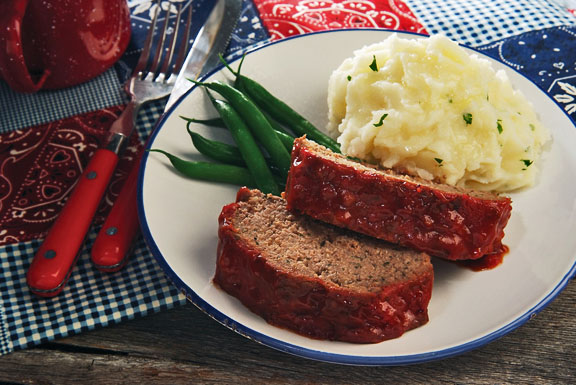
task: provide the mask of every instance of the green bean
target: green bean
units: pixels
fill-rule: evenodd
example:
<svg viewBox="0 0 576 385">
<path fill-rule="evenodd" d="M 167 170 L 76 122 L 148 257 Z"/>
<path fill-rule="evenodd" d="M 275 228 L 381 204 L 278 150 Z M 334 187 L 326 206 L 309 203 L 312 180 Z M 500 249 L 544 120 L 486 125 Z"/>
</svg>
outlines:
<svg viewBox="0 0 576 385">
<path fill-rule="evenodd" d="M 282 142 L 288 151 L 291 152 L 293 146 L 293 142 L 295 137 L 283 129 L 281 130 L 277 128 L 282 127 L 276 122 L 269 120 L 279 138 Z M 181 116 L 181 118 L 187 121 L 187 127 L 192 123 L 196 123 L 216 127 L 226 128 L 226 126 L 221 118 L 205 119 L 198 119 L 188 118 Z"/>
<path fill-rule="evenodd" d="M 275 132 L 288 152 L 292 151 L 294 141 L 294 137 L 288 134 L 278 131 Z"/>
<path fill-rule="evenodd" d="M 234 71 L 220 54 L 220 60 L 225 66 L 236 78 L 235 87 L 245 94 L 259 107 L 268 115 L 279 122 L 287 126 L 298 135 L 307 135 L 307 137 L 325 146 L 336 152 L 340 153 L 340 146 L 336 141 L 319 130 L 310 122 L 289 106 L 284 102 L 273 95 L 259 83 L 252 79 L 241 74 L 241 68 L 243 64 L 245 56 L 242 57 L 238 69 Z"/>
<path fill-rule="evenodd" d="M 250 97 L 256 105 L 266 112 L 274 119 L 288 127 L 298 135 L 305 135 L 309 138 L 339 153 L 340 149 L 339 145 L 336 141 L 320 131 L 310 122 L 284 102 L 273 95 L 260 84 L 254 80 L 238 73 L 236 79 L 235 86 Z"/>
<path fill-rule="evenodd" d="M 205 87 L 222 95 L 247 124 L 250 130 L 268 152 L 275 166 L 287 174 L 291 161 L 290 154 L 270 124 L 266 117 L 254 103 L 241 92 L 235 88 L 225 83 L 218 81 L 207 83 L 195 83 L 205 86 Z"/>
<path fill-rule="evenodd" d="M 268 114 L 264 111 L 262 111 L 264 115 L 267 119 L 270 124 L 276 132 L 279 132 L 293 137 L 294 138 L 295 136 L 285 128 Z"/>
<path fill-rule="evenodd" d="M 212 159 L 223 163 L 240 166 L 247 166 L 238 147 L 219 141 L 208 139 L 197 133 L 187 128 L 189 134 L 196 149 L 202 154 Z M 285 134 L 281 134 L 280 137 L 283 143 L 286 147 L 292 149 L 294 138 Z M 271 163 L 271 159 L 265 156 L 265 160 L 273 174 L 277 174 L 281 176 L 281 171 Z"/>
<path fill-rule="evenodd" d="M 208 94 L 212 103 L 228 128 L 246 163 L 259 189 L 264 192 L 276 195 L 280 195 L 280 189 L 275 181 L 271 171 L 267 165 L 266 161 L 251 132 L 240 116 L 230 103 L 223 100 L 214 99 L 210 94 Z"/>
<path fill-rule="evenodd" d="M 295 136 L 285 128 L 269 115 L 266 111 L 262 111 L 276 132 L 280 132 L 291 136 L 294 138 Z M 223 56 L 219 53 L 219 58 L 221 62 L 235 77 L 239 76 L 241 69 L 243 63 L 245 58 L 245 55 L 242 56 L 238 69 L 238 70 L 234 71 L 226 61 Z M 249 99 L 249 95 L 244 95 L 247 96 Z M 291 146 L 290 149 L 291 152 Z"/>
<path fill-rule="evenodd" d="M 225 143 L 208 139 L 190 129 L 190 122 L 188 122 L 186 126 L 188 132 L 195 147 L 201 154 L 223 163 L 241 166 L 245 166 L 246 164 L 238 147 Z"/>
<path fill-rule="evenodd" d="M 187 121 L 186 128 L 196 149 L 202 154 L 212 159 L 223 163 L 240 166 L 247 166 L 238 147 L 219 141 L 208 139 L 190 129 L 190 125 L 195 122 L 191 119 Z M 279 136 L 286 148 L 292 150 L 294 138 L 286 134 L 279 133 Z M 264 157 L 273 174 L 281 174 L 280 170 L 273 165 L 268 157 Z M 222 124 L 224 124 L 222 119 Z"/>
<path fill-rule="evenodd" d="M 225 124 L 221 118 L 201 119 L 189 118 L 184 116 L 180 116 L 180 119 L 181 118 L 187 122 L 187 124 L 196 123 L 205 125 L 210 126 L 225 128 L 226 128 Z"/>
<path fill-rule="evenodd" d="M 161 153 L 167 156 L 174 168 L 184 175 L 190 178 L 215 182 L 226 183 L 243 186 L 256 186 L 253 176 L 247 168 L 231 165 L 207 162 L 190 161 L 184 160 L 163 150 L 157 149 L 151 149 L 148 151 Z"/>
</svg>

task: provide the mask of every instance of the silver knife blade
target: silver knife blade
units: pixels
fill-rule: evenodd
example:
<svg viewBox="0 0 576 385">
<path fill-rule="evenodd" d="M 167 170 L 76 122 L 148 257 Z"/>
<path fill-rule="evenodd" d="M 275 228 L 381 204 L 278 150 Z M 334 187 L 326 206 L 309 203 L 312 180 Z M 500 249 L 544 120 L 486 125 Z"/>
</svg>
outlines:
<svg viewBox="0 0 576 385">
<path fill-rule="evenodd" d="M 174 103 L 177 100 L 194 85 L 186 79 L 190 78 L 195 79 L 206 73 L 216 67 L 219 62 L 218 55 L 223 53 L 229 42 L 230 38 L 240 16 L 242 9 L 242 0 L 218 0 L 214 6 L 203 26 L 194 40 L 192 47 L 184 62 L 183 69 L 178 75 L 172 92 L 165 106 L 165 110 L 168 110 Z"/>
</svg>

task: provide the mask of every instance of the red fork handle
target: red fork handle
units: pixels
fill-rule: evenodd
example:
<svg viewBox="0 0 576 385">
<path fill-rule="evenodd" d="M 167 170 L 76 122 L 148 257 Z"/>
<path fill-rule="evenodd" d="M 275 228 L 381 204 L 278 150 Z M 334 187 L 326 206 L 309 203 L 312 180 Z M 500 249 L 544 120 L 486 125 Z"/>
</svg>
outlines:
<svg viewBox="0 0 576 385">
<path fill-rule="evenodd" d="M 27 284 L 33 293 L 43 297 L 54 297 L 62 291 L 75 263 L 78 254 L 102 197 L 105 192 L 118 161 L 118 155 L 113 151 L 106 149 L 98 149 L 85 169 L 77 184 L 65 205 L 36 254 L 29 268 L 27 275 Z"/>
<path fill-rule="evenodd" d="M 140 161 L 138 157 L 127 178 L 121 191 L 116 199 L 112 208 L 93 245 L 91 252 L 91 259 L 96 268 L 105 272 L 115 272 L 124 267 L 128 260 L 129 252 L 133 240 L 136 236 L 139 229 L 138 215 L 137 210 L 137 180 Z"/>
</svg>

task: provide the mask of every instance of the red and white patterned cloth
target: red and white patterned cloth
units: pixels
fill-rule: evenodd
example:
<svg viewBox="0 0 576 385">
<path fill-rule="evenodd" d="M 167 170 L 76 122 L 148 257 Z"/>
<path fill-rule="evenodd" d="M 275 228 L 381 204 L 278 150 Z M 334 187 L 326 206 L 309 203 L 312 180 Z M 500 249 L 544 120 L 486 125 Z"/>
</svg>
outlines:
<svg viewBox="0 0 576 385">
<path fill-rule="evenodd" d="M 421 33 L 426 33 L 425 29 L 417 20 L 405 3 L 399 0 L 366 0 L 362 1 L 344 0 L 326 0 L 322 1 L 310 0 L 264 0 L 255 2 L 261 18 L 273 40 L 281 39 L 299 34 L 317 31 L 336 29 L 355 28 L 381 28 L 399 30 Z"/>
<path fill-rule="evenodd" d="M 7 244 L 27 241 L 43 237 L 59 214 L 83 169 L 95 151 L 105 143 L 110 125 L 118 117 L 123 107 L 112 107 L 67 118 L 54 122 L 6 133 L 0 137 L 0 215 L 0 246 Z M 131 164 L 142 147 L 134 134 L 131 143 L 123 154 L 95 219 L 96 224 L 101 223 L 119 191 Z"/>
</svg>

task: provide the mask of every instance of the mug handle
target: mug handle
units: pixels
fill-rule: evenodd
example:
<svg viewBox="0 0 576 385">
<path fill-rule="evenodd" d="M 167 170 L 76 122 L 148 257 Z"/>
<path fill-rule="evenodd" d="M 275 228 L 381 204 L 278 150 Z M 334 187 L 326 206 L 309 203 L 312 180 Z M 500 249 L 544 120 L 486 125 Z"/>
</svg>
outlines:
<svg viewBox="0 0 576 385">
<path fill-rule="evenodd" d="M 34 82 L 26 64 L 23 51 L 21 27 L 23 19 L 29 0 L 2 0 L 0 6 L 0 75 L 12 89 L 18 92 L 31 93 L 38 91 L 43 85 L 50 73 L 50 70 L 44 70 L 38 81 Z"/>
</svg>

